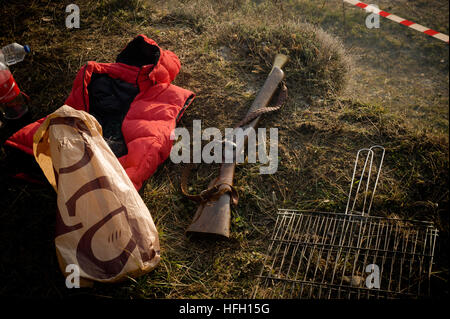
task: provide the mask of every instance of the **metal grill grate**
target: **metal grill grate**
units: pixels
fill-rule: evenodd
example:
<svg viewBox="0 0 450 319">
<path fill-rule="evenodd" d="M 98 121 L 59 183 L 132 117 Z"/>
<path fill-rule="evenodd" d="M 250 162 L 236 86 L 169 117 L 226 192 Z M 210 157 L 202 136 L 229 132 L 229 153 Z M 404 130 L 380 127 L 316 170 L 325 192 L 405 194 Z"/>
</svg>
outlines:
<svg viewBox="0 0 450 319">
<path fill-rule="evenodd" d="M 323 299 L 346 298 L 393 298 L 429 295 L 429 282 L 437 233 L 436 229 L 430 223 L 346 214 L 307 212 L 281 210 L 278 215 L 275 228 L 254 297 L 259 298 L 319 298 Z M 378 267 L 379 288 L 373 287 L 376 282 L 374 277 L 377 273 L 370 265 Z"/>
<path fill-rule="evenodd" d="M 346 210 L 345 214 L 339 213 L 313 212 L 293 210 L 279 210 L 276 223 L 266 257 L 253 294 L 254 298 L 358 299 L 371 298 L 407 298 L 430 295 L 429 281 L 433 262 L 433 258 L 437 235 L 437 231 L 432 223 L 382 217 L 368 216 L 379 177 L 385 150 L 379 146 L 358 151 Z M 382 151 L 377 173 L 372 174 L 375 148 Z M 359 179 L 355 179 L 359 159 L 364 161 Z M 364 158 L 359 155 L 365 150 L 369 154 Z M 354 210 L 357 205 L 361 208 L 358 212 Z M 371 182 L 371 176 L 376 180 Z"/>
</svg>

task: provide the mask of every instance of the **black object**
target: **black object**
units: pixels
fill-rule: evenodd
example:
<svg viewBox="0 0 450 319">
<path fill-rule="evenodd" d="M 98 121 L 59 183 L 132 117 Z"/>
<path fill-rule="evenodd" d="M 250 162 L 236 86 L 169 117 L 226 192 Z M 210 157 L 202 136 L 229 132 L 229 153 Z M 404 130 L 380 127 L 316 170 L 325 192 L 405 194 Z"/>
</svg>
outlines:
<svg viewBox="0 0 450 319">
<path fill-rule="evenodd" d="M 103 131 L 103 137 L 117 158 L 127 154 L 128 150 L 122 133 L 121 126 L 133 100 L 139 92 L 139 88 L 134 85 L 118 79 L 114 79 L 105 74 L 96 74 L 94 73 L 88 86 L 90 111 L 90 114 L 95 117 L 102 127 Z"/>
</svg>

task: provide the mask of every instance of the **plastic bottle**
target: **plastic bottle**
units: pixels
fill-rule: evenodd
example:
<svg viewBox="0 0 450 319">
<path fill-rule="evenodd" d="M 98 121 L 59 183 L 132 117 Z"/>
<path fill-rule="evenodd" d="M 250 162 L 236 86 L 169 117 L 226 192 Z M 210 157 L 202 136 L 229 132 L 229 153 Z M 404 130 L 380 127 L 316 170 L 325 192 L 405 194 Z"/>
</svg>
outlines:
<svg viewBox="0 0 450 319">
<path fill-rule="evenodd" d="M 30 52 L 30 48 L 27 44 L 23 46 L 17 43 L 12 43 L 0 49 L 0 62 L 1 62 L 8 66 L 11 65 L 15 64 L 24 60 L 26 54 Z"/>
<path fill-rule="evenodd" d="M 28 110 L 28 96 L 21 92 L 10 71 L 8 67 L 4 63 L 0 62 L 0 109 L 5 119 L 18 119 L 22 117 Z"/>
</svg>

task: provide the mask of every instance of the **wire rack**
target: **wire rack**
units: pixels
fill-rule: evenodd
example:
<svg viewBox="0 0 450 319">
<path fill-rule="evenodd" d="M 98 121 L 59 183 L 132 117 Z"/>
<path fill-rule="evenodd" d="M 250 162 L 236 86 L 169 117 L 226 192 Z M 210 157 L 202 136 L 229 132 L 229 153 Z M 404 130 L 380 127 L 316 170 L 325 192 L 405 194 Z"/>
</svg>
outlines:
<svg viewBox="0 0 450 319">
<path fill-rule="evenodd" d="M 383 217 L 369 216 L 384 157 L 384 147 L 376 146 L 367 149 L 358 150 L 345 213 L 337 213 L 291 210 L 279 210 L 271 241 L 253 294 L 253 298 L 352 299 L 379 298 L 414 298 L 430 295 L 430 278 L 437 235 L 437 231 L 432 223 L 419 221 Z M 378 154 L 378 166 L 374 160 Z"/>
</svg>

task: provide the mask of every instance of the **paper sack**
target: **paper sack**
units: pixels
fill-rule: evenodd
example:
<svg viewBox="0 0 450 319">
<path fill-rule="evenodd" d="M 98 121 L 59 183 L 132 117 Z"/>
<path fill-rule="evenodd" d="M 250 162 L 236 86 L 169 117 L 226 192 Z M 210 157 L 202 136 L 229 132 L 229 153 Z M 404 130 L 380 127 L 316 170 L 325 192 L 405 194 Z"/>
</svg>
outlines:
<svg viewBox="0 0 450 319">
<path fill-rule="evenodd" d="M 102 129 L 94 117 L 85 112 L 76 110 L 69 106 L 65 105 L 47 117 L 34 136 L 33 151 L 36 159 L 48 180 L 57 193 L 57 205 L 55 241 L 57 257 L 63 274 L 67 265 L 74 264 L 79 267 L 82 282 L 88 283 L 92 281 L 115 282 L 130 276 L 136 276 L 149 272 L 160 262 L 160 251 L 158 233 L 148 209 L 133 185 L 123 168 L 102 137 Z"/>
</svg>

